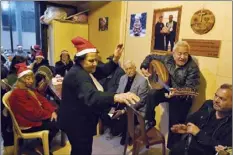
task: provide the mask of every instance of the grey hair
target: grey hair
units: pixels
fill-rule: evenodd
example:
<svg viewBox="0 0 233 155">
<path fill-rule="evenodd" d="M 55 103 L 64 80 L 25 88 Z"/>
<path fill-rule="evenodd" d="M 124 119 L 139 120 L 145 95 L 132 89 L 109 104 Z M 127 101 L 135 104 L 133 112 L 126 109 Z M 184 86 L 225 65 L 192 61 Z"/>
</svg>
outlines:
<svg viewBox="0 0 233 155">
<path fill-rule="evenodd" d="M 176 51 L 178 47 L 187 47 L 189 53 L 190 51 L 190 46 L 187 41 L 178 41 L 175 45 L 173 49 L 173 51 Z"/>
<path fill-rule="evenodd" d="M 126 62 L 125 60 L 123 67 L 124 65 L 124 69 L 127 64 L 131 64 L 132 66 L 136 67 L 135 63 L 131 60 L 127 60 Z"/>
<path fill-rule="evenodd" d="M 222 84 L 220 87 L 220 89 L 228 89 L 228 90 L 232 91 L 232 85 L 230 84 Z"/>
</svg>

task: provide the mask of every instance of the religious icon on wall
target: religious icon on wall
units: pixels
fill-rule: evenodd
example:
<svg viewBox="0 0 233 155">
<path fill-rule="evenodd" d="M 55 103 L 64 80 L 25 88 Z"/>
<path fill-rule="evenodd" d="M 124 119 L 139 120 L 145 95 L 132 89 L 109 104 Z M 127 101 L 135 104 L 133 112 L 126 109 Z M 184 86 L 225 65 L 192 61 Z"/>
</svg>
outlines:
<svg viewBox="0 0 233 155">
<path fill-rule="evenodd" d="M 99 31 L 104 31 L 108 30 L 108 17 L 103 17 L 99 18 Z"/>
<path fill-rule="evenodd" d="M 136 14 L 132 14 L 131 16 L 130 29 L 130 36 L 139 37 L 144 37 L 146 33 L 146 23 L 147 13 L 140 13 Z"/>
<path fill-rule="evenodd" d="M 202 9 L 194 13 L 193 17 L 192 15 L 191 23 L 191 27 L 195 33 L 199 34 L 202 35 L 200 34 L 205 34 L 209 32 L 213 27 L 215 23 L 215 17 L 213 13 L 209 10 L 205 9 Z"/>
</svg>

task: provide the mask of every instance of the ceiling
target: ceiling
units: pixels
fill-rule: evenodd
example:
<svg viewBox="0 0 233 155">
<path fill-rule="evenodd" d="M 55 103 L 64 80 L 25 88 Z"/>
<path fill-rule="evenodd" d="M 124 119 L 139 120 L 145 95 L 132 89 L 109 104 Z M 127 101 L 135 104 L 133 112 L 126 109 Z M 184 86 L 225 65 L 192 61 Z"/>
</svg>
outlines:
<svg viewBox="0 0 233 155">
<path fill-rule="evenodd" d="M 49 1 L 50 4 L 55 3 L 53 4 L 58 4 L 66 6 L 72 6 L 77 8 L 78 12 L 88 10 L 92 11 L 97 9 L 108 3 L 108 1 Z"/>
</svg>

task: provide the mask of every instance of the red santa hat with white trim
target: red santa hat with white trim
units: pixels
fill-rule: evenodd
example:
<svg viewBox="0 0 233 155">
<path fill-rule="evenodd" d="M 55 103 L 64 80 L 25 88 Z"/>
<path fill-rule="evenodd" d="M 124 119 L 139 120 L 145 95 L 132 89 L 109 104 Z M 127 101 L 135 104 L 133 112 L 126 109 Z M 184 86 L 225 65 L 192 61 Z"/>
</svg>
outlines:
<svg viewBox="0 0 233 155">
<path fill-rule="evenodd" d="M 32 48 L 35 52 L 36 50 L 36 52 L 41 50 L 39 45 L 33 45 L 35 46 L 31 46 L 31 50 Z"/>
<path fill-rule="evenodd" d="M 27 62 L 21 62 L 23 63 L 19 63 L 15 65 L 15 67 L 17 70 L 17 77 L 20 78 L 24 76 L 25 75 L 31 73 L 29 74 L 33 73 L 32 70 L 28 69 L 26 63 Z"/>
<path fill-rule="evenodd" d="M 44 58 L 43 54 L 41 50 L 37 51 L 35 58 L 43 58 L 44 60 Z"/>
<path fill-rule="evenodd" d="M 97 51 L 96 47 L 88 41 L 83 38 L 79 37 L 77 37 L 71 40 L 72 44 L 73 43 L 77 50 L 76 56 L 80 56 L 84 55 L 88 53 L 96 53 Z"/>
</svg>

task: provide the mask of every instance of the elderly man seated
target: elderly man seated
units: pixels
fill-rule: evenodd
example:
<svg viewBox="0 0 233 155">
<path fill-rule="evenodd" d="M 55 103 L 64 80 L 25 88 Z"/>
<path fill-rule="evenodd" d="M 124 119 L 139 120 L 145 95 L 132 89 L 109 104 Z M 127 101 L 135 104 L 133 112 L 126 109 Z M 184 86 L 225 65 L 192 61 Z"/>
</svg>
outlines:
<svg viewBox="0 0 233 155">
<path fill-rule="evenodd" d="M 138 73 L 137 73 L 135 64 L 131 61 L 126 61 L 123 66 L 126 74 L 121 77 L 117 91 L 117 93 L 121 93 L 132 92 L 136 94 L 136 95 L 140 97 L 140 101 L 135 105 L 134 105 L 136 109 L 142 112 L 144 112 L 144 100 L 150 88 L 148 84 L 148 81 L 143 76 Z M 122 146 L 123 144 L 124 146 L 126 136 L 127 128 L 127 117 L 124 105 L 116 104 L 118 105 L 111 109 L 110 113 L 110 117 L 106 117 L 104 121 L 102 122 L 106 123 L 106 125 L 110 127 L 110 133 L 114 136 L 121 134 L 122 138 L 120 142 Z"/>
<path fill-rule="evenodd" d="M 9 102 L 10 106 L 21 129 L 23 133 L 27 133 L 39 131 L 44 130 L 49 130 L 49 141 L 51 144 L 51 142 L 53 138 L 59 130 L 58 129 L 55 124 L 57 120 L 57 113 L 55 112 L 56 108 L 44 97 L 41 95 L 35 90 L 32 87 L 34 80 L 34 75 L 32 71 L 28 69 L 27 68 L 26 63 L 18 63 L 20 64 L 16 64 L 17 72 L 18 79 L 16 83 L 16 87 L 13 90 L 10 97 L 9 98 Z"/>
<path fill-rule="evenodd" d="M 201 109 L 189 117 L 186 124 L 176 124 L 171 127 L 172 132 L 179 134 L 185 134 L 181 141 L 177 141 L 171 150 L 170 155 L 214 155 L 220 149 L 214 147 L 221 145 L 225 147 L 232 147 L 232 85 L 228 84 L 223 84 L 217 90 L 214 96 L 214 100 L 207 100 L 204 104 Z"/>
</svg>

